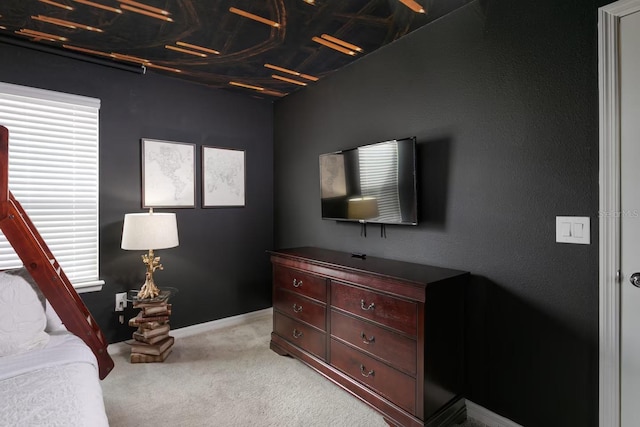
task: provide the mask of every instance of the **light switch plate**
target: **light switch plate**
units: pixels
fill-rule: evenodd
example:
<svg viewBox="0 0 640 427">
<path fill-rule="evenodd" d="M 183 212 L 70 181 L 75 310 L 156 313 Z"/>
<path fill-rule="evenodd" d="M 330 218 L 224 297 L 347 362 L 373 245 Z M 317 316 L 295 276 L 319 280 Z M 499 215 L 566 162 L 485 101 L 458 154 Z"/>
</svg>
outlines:
<svg viewBox="0 0 640 427">
<path fill-rule="evenodd" d="M 556 242 L 578 244 L 590 244 L 590 217 L 564 216 L 556 216 Z"/>
</svg>

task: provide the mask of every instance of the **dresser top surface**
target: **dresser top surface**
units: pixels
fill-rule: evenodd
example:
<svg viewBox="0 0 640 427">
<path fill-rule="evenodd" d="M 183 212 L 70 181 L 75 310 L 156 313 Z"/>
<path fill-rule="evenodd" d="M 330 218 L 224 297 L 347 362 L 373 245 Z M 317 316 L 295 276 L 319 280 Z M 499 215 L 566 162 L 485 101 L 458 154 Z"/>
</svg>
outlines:
<svg viewBox="0 0 640 427">
<path fill-rule="evenodd" d="M 299 247 L 269 251 L 272 255 L 303 260 L 312 263 L 330 267 L 350 270 L 403 280 L 425 285 L 460 275 L 469 274 L 464 271 L 407 262 L 367 256 L 363 258 L 354 257 L 350 253 L 313 247 Z"/>
</svg>

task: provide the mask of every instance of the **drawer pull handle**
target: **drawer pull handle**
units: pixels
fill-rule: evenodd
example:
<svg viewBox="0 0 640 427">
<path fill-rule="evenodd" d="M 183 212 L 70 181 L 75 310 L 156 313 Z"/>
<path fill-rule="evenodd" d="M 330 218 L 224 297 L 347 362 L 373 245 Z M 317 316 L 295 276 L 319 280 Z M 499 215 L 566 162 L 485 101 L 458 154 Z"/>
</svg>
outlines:
<svg viewBox="0 0 640 427">
<path fill-rule="evenodd" d="M 294 313 L 298 313 L 302 311 L 303 310 L 303 306 L 300 305 L 300 306 L 295 303 L 293 305 L 293 309 Z"/>
<path fill-rule="evenodd" d="M 293 281 L 293 286 L 296 288 L 300 287 L 301 285 L 302 287 L 303 282 L 302 280 L 298 280 L 294 278 Z"/>
<path fill-rule="evenodd" d="M 375 304 L 373 302 L 367 306 L 365 306 L 365 301 L 363 300 L 361 300 L 361 308 L 366 311 L 372 310 L 375 308 Z"/>
<path fill-rule="evenodd" d="M 370 337 L 372 338 L 367 338 L 367 337 L 364 331 L 362 332 L 361 333 L 361 337 L 363 341 L 363 343 L 368 344 L 366 345 L 371 344 L 375 342 L 375 337 L 373 336 Z"/>
<path fill-rule="evenodd" d="M 296 339 L 300 338 L 303 334 L 302 332 L 297 330 L 298 329 L 294 329 L 293 332 L 293 338 Z"/>
<path fill-rule="evenodd" d="M 373 370 L 371 370 L 367 372 L 364 365 L 360 364 L 360 369 L 362 376 L 366 377 L 370 377 L 375 375 L 375 371 Z"/>
</svg>

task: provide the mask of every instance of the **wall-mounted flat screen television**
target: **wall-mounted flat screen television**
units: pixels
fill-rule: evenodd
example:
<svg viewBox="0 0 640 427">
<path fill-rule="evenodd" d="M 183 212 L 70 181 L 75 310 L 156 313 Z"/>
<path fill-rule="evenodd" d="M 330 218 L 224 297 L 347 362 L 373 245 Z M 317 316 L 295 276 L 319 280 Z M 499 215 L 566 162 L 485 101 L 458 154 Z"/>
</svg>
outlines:
<svg viewBox="0 0 640 427">
<path fill-rule="evenodd" d="M 365 145 L 337 152 L 321 154 L 319 159 L 322 219 L 385 224 L 417 225 L 416 147 L 416 138 L 412 137 Z"/>
</svg>

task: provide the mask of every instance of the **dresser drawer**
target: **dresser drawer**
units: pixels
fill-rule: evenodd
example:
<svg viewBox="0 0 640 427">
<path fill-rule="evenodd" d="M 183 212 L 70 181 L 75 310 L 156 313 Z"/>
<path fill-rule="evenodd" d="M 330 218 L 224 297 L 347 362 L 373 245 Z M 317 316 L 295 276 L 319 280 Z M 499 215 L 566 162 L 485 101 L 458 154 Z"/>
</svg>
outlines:
<svg viewBox="0 0 640 427">
<path fill-rule="evenodd" d="M 416 376 L 417 358 L 417 345 L 416 341 L 375 325 L 370 322 L 351 317 L 332 310 L 331 315 L 331 335 L 349 343 L 383 360 L 389 364 L 413 376 Z"/>
<path fill-rule="evenodd" d="M 284 313 L 293 318 L 310 324 L 322 330 L 326 330 L 326 305 L 312 300 L 281 288 L 276 288 L 273 302 L 274 308 Z"/>
<path fill-rule="evenodd" d="M 370 357 L 359 351 L 339 342 L 331 338 L 331 364 L 359 382 L 367 386 L 405 410 L 411 413 L 415 413 L 416 407 L 416 380 L 411 377 L 392 368 L 385 364 Z"/>
<path fill-rule="evenodd" d="M 292 291 L 326 303 L 326 279 L 318 276 L 276 265 L 274 267 L 274 286 Z"/>
<path fill-rule="evenodd" d="M 326 335 L 310 326 L 292 319 L 280 313 L 274 312 L 274 332 L 293 344 L 323 359 L 326 359 Z"/>
<path fill-rule="evenodd" d="M 356 315 L 379 323 L 389 327 L 406 333 L 414 337 L 417 332 L 417 307 L 416 303 L 403 300 L 357 287 L 333 281 L 331 285 L 331 305 Z"/>
</svg>

